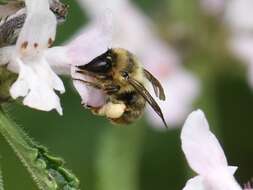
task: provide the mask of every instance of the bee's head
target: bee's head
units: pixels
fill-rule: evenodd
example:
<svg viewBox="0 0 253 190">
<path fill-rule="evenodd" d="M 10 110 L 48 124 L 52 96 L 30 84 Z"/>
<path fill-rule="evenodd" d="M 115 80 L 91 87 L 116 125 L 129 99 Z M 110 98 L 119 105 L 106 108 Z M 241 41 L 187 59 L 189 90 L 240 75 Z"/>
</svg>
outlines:
<svg viewBox="0 0 253 190">
<path fill-rule="evenodd" d="M 114 62 L 113 69 L 115 77 L 116 78 L 124 83 L 124 82 L 128 84 L 128 82 L 127 82 L 129 77 L 136 79 L 139 81 L 141 80 L 142 73 L 142 69 L 141 65 L 136 56 L 127 50 L 120 48 L 114 48 L 116 49 L 112 49 L 113 61 Z"/>
<path fill-rule="evenodd" d="M 116 78 L 117 80 L 126 81 L 126 77 L 129 75 L 133 75 L 135 73 L 133 72 L 138 72 L 138 62 L 134 55 L 128 51 L 124 49 L 120 48 L 116 48 L 112 49 L 108 49 L 106 52 L 99 56 L 95 58 L 87 64 L 78 67 L 80 70 L 95 74 L 102 76 L 104 76 L 104 78 Z"/>
</svg>

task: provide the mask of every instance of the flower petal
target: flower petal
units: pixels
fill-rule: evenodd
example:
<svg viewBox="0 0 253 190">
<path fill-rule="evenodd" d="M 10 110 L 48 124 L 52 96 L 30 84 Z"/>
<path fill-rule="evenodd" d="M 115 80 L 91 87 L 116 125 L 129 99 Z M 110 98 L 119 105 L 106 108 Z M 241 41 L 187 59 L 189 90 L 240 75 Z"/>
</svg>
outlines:
<svg viewBox="0 0 253 190">
<path fill-rule="evenodd" d="M 231 173 L 233 176 L 238 168 L 237 166 L 230 166 L 228 167 L 229 173 Z"/>
<path fill-rule="evenodd" d="M 50 65 L 57 74 L 59 74 L 70 75 L 71 71 L 71 65 L 72 63 L 70 58 L 67 53 L 67 48 L 64 46 L 61 46 L 57 47 L 53 47 L 46 50 L 45 53 L 46 59 L 49 64 L 50 62 Z"/>
<path fill-rule="evenodd" d="M 18 78 L 15 83 L 14 83 L 10 89 L 10 93 L 12 97 L 13 98 L 15 99 L 19 97 L 20 96 L 24 97 L 27 93 L 28 93 L 29 89 L 26 79 L 27 76 L 33 76 L 32 71 L 24 65 L 20 59 L 17 59 L 16 62 L 17 65 L 19 66 L 20 70 Z"/>
<path fill-rule="evenodd" d="M 183 127 L 181 134 L 182 148 L 189 164 L 194 171 L 201 175 L 205 176 L 212 172 L 217 170 L 217 168 L 224 168 L 228 167 L 226 158 L 222 148 L 220 144 L 214 134 L 210 131 L 209 126 L 204 114 L 200 109 L 191 113 L 188 117 Z"/>
<path fill-rule="evenodd" d="M 53 109 L 57 109 L 58 113 L 62 115 L 62 110 L 58 96 L 54 93 L 54 88 L 62 92 L 64 91 L 64 87 L 61 81 L 57 76 L 50 72 L 49 67 L 44 59 L 36 60 L 36 63 L 24 64 L 21 60 L 17 59 L 19 66 L 19 76 L 15 83 L 11 86 L 10 92 L 11 96 L 15 99 L 18 97 L 25 97 L 23 101 L 24 105 L 37 109 L 45 111 L 49 111 Z M 37 72 L 39 68 L 39 73 Z"/>
<path fill-rule="evenodd" d="M 80 81 L 74 79 L 76 79 L 80 79 L 86 81 L 92 81 L 92 78 L 83 75 L 78 73 L 75 71 L 75 67 L 72 67 L 72 77 L 74 80 L 73 81 L 74 86 L 81 97 L 83 106 L 99 107 L 103 106 L 105 104 L 106 100 L 105 101 L 106 96 L 104 92 L 102 91 L 87 85 Z"/>
<path fill-rule="evenodd" d="M 207 176 L 197 176 L 188 180 L 183 190 L 241 190 L 241 188 L 235 180 L 234 177 L 227 172 L 222 171 L 218 172 L 218 170 L 216 173 L 210 174 Z M 211 178 L 209 177 L 212 176 Z"/>
<path fill-rule="evenodd" d="M 220 170 L 213 171 L 207 174 L 207 176 L 205 176 L 204 184 L 205 184 L 206 189 L 215 190 L 242 190 L 241 188 L 235 179 L 231 172 L 231 168 L 224 169 L 220 168 Z"/>
<path fill-rule="evenodd" d="M 193 189 L 194 185 L 204 188 L 206 190 L 241 190 L 241 188 L 234 178 L 233 175 L 237 167 L 229 166 L 227 165 L 227 161 L 223 151 L 217 139 L 211 131 L 210 132 L 209 126 L 204 114 L 200 109 L 191 113 L 188 117 L 184 125 L 181 133 L 182 147 L 188 162 L 192 169 L 198 173 L 203 178 L 201 187 L 198 179 L 196 182 L 195 180 L 190 182 L 190 187 L 187 188 Z"/>
<path fill-rule="evenodd" d="M 60 100 L 59 98 L 52 89 L 48 88 L 48 86 L 47 85 L 43 85 L 38 88 L 31 89 L 31 90 L 28 94 L 24 99 L 23 102 L 23 104 L 32 108 L 37 109 L 44 111 L 50 111 L 54 109 L 56 109 L 59 114 L 61 115 L 63 114 L 62 109 L 60 104 Z"/>
<path fill-rule="evenodd" d="M 200 176 L 196 176 L 196 177 L 189 179 L 186 184 L 184 188 L 182 189 L 185 190 L 207 190 L 204 184 L 203 177 Z"/>
<path fill-rule="evenodd" d="M 109 12 L 104 15 L 96 19 L 95 22 L 90 25 L 75 39 L 67 45 L 68 53 L 72 63 L 75 65 L 83 65 L 88 63 L 93 59 L 98 56 L 107 51 L 107 49 L 111 47 L 112 37 L 111 38 L 112 32 L 111 19 L 112 19 L 110 14 Z"/>
<path fill-rule="evenodd" d="M 55 38 L 57 21 L 55 16 L 49 8 L 49 4 L 48 0 L 26 0 L 27 13 L 27 17 L 23 26 L 16 44 L 18 53 L 23 57 L 34 55 L 35 56 L 41 52 L 41 50 L 45 49 L 52 45 L 53 42 Z"/>
<path fill-rule="evenodd" d="M 61 93 L 64 93 L 65 91 L 65 89 L 62 81 L 61 80 L 54 72 L 45 60 L 44 58 L 41 58 L 40 62 L 31 62 L 30 65 L 33 69 L 37 76 L 43 80 L 49 87 L 58 91 Z"/>
<path fill-rule="evenodd" d="M 48 111 L 55 109 L 62 115 L 62 110 L 59 99 L 54 90 L 58 90 L 62 93 L 65 91 L 64 86 L 61 80 L 52 70 L 45 59 L 45 51 L 50 46 L 51 46 L 55 38 L 56 28 L 56 18 L 49 8 L 49 0 L 26 0 L 27 17 L 23 26 L 16 44 L 16 52 L 13 53 L 13 57 L 11 61 L 11 65 L 18 65 L 19 76 L 15 83 L 11 86 L 10 93 L 15 100 L 18 97 L 24 97 L 23 104 L 39 110 Z"/>
<path fill-rule="evenodd" d="M 69 62 L 71 63 L 71 75 L 74 80 L 73 82 L 75 87 L 80 95 L 82 99 L 82 104 L 86 106 L 99 107 L 105 104 L 105 95 L 103 91 L 93 88 L 82 82 L 76 80 L 74 79 L 79 79 L 87 81 L 92 81 L 93 79 L 91 77 L 85 76 L 76 72 L 76 67 L 74 66 L 88 64 L 91 60 L 105 52 L 110 48 L 111 42 L 111 33 L 112 35 L 111 26 L 111 16 L 108 11 L 103 17 L 97 18 L 95 22 L 90 25 L 82 34 L 71 42 L 65 47 L 67 52 Z"/>
</svg>

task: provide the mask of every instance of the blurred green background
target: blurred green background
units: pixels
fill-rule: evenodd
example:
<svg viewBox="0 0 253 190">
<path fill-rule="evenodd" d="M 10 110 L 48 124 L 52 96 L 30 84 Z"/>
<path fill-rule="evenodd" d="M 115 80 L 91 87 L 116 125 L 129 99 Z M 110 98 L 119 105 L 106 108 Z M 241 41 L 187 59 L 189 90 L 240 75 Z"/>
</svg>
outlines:
<svg viewBox="0 0 253 190">
<path fill-rule="evenodd" d="M 31 136 L 37 141 L 48 147 L 51 152 L 64 158 L 68 167 L 79 177 L 82 189 L 95 190 L 127 190 L 182 189 L 187 179 L 193 175 L 183 156 L 180 145 L 180 128 L 164 132 L 153 130 L 144 119 L 135 124 L 125 127 L 114 127 L 106 119 L 95 116 L 81 106 L 79 96 L 73 89 L 71 82 L 66 77 L 65 82 L 67 90 L 61 99 L 64 110 L 64 116 L 60 116 L 56 113 L 48 113 L 33 110 L 18 104 L 7 106 L 12 118 Z M 202 93 L 194 104 L 194 108 L 200 108 L 204 110 L 210 123 L 211 128 L 217 135 L 225 150 L 229 163 L 240 167 L 235 176 L 241 184 L 253 177 L 253 150 L 252 146 L 253 118 L 253 92 L 248 85 L 246 78 L 246 68 L 223 47 L 227 36 L 227 31 L 216 18 L 202 15 L 196 0 L 162 0 L 158 1 L 146 0 L 135 0 L 134 3 L 148 15 L 154 22 L 162 38 L 178 49 L 182 55 L 185 66 L 199 77 L 202 83 Z M 5 185 L 7 190 L 30 190 L 37 189 L 25 169 L 1 136 L 0 140 L 1 152 L 1 163 L 3 170 Z M 70 5 L 68 20 L 58 28 L 58 44 L 70 38 L 77 30 L 85 25 L 88 20 L 84 13 L 74 0 L 64 1 Z M 173 28 L 176 24 L 184 25 L 186 33 L 174 39 Z"/>
</svg>

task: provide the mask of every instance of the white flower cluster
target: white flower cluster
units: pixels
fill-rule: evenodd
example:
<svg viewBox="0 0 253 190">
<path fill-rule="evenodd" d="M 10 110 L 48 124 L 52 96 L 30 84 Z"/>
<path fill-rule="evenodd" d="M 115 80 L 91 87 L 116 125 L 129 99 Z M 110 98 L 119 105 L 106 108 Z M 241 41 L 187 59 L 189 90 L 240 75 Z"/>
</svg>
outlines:
<svg viewBox="0 0 253 190">
<path fill-rule="evenodd" d="M 64 86 L 60 78 L 54 73 L 45 57 L 45 53 L 52 44 L 55 38 L 57 21 L 55 16 L 49 8 L 49 2 L 44 0 L 39 0 L 35 1 L 31 0 L 25 0 L 27 16 L 15 46 L 7 47 L 1 49 L 1 57 L 9 55 L 8 60 L 9 66 L 16 70 L 19 74 L 17 81 L 11 86 L 10 93 L 13 98 L 24 97 L 23 104 L 31 107 L 46 111 L 56 109 L 62 115 L 62 109 L 60 105 L 60 101 L 54 90 L 56 90 L 62 93 L 65 91 Z"/>
<path fill-rule="evenodd" d="M 19 74 L 17 79 L 10 89 L 10 93 L 13 99 L 20 97 L 23 97 L 23 104 L 39 110 L 48 111 L 55 109 L 62 116 L 62 109 L 59 98 L 55 91 L 62 93 L 66 92 L 62 81 L 56 74 L 72 74 L 72 78 L 85 77 L 72 72 L 76 65 L 84 64 L 87 63 L 97 56 L 103 53 L 107 50 L 108 46 L 107 38 L 102 26 L 96 25 L 92 26 L 89 30 L 72 42 L 65 46 L 57 47 L 51 47 L 55 39 L 57 23 L 56 17 L 49 8 L 49 0 L 25 0 L 27 17 L 22 28 L 15 46 L 9 46 L 0 48 L 0 54 L 1 64 L 5 64 L 8 63 L 8 69 Z M 97 89 L 95 94 L 94 90 L 84 85 L 77 84 L 74 82 L 84 101 L 88 102 L 90 101 L 94 102 L 104 100 L 104 96 L 100 96 L 101 93 Z M 91 105 L 97 106 L 96 105 L 91 103 Z"/>
</svg>

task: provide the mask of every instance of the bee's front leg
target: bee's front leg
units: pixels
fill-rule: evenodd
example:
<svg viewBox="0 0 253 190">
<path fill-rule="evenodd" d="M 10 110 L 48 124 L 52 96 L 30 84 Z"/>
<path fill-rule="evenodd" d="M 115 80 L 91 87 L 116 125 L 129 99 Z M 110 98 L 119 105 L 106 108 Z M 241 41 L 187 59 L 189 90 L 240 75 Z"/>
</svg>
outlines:
<svg viewBox="0 0 253 190">
<path fill-rule="evenodd" d="M 111 78 L 109 76 L 105 74 L 101 74 L 89 72 L 84 70 L 76 70 L 76 72 L 84 75 L 92 77 L 96 79 L 106 79 Z"/>
<path fill-rule="evenodd" d="M 78 81 L 79 81 L 86 84 L 87 85 L 91 86 L 95 88 L 103 90 L 103 86 L 97 83 L 92 82 L 83 80 L 81 79 L 73 78 L 73 80 Z"/>
<path fill-rule="evenodd" d="M 120 86 L 118 85 L 112 84 L 108 84 L 106 85 L 105 85 L 103 90 L 104 90 L 106 94 L 111 95 L 109 94 L 113 94 L 119 91 L 120 90 Z"/>
<path fill-rule="evenodd" d="M 117 92 L 120 90 L 120 86 L 119 85 L 111 84 L 113 83 L 103 85 L 101 84 L 88 81 L 87 81 L 80 79 L 72 79 L 78 81 L 85 83 L 85 84 L 93 87 L 104 91 L 105 93 L 109 95 Z"/>
</svg>

